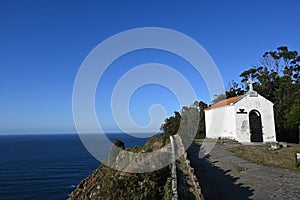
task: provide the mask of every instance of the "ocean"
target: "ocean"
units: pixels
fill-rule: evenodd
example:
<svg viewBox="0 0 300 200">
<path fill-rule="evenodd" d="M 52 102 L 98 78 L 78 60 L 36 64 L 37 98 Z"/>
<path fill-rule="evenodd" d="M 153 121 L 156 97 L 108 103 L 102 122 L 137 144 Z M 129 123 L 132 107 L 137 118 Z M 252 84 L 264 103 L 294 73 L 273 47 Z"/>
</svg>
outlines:
<svg viewBox="0 0 300 200">
<path fill-rule="evenodd" d="M 47 199 L 60 200 L 67 199 L 69 195 L 75 188 L 79 182 L 85 178 L 94 170 L 99 166 L 100 162 L 89 154 L 81 142 L 77 134 L 52 134 L 44 135 L 0 135 L 0 200 L 15 200 L 30 199 L 34 200 Z M 118 138 L 125 142 L 126 146 L 142 145 L 146 142 L 147 138 L 135 138 L 122 133 L 118 134 L 106 134 L 111 140 Z"/>
</svg>

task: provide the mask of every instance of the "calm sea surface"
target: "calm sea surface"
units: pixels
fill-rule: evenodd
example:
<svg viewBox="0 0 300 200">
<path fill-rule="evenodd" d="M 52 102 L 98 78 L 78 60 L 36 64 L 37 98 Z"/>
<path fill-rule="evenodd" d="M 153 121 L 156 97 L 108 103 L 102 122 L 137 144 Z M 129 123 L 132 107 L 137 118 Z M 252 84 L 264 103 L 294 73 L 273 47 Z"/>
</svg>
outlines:
<svg viewBox="0 0 300 200">
<path fill-rule="evenodd" d="M 94 170 L 98 167 L 100 163 L 88 153 L 76 134 L 70 134 L 66 135 L 60 134 L 55 135 L 20 135 L 0 136 L 0 200 L 7 200 L 32 199 L 51 199 L 55 200 L 66 199 L 71 192 L 81 180 L 85 178 Z M 125 142 L 126 146 L 143 145 L 147 139 L 137 139 L 124 134 L 107 134 L 110 139 L 118 138 Z"/>
</svg>

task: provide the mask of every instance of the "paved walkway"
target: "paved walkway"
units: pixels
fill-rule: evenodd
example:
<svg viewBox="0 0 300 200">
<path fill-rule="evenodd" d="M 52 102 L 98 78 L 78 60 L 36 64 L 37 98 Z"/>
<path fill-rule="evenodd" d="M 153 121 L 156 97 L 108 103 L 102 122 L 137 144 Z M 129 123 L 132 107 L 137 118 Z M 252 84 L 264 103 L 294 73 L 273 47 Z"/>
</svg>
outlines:
<svg viewBox="0 0 300 200">
<path fill-rule="evenodd" d="M 226 150 L 224 145 L 216 145 L 206 158 L 200 160 L 198 154 L 201 146 L 193 143 L 188 152 L 191 163 L 195 170 L 201 186 L 203 195 L 206 200 L 217 199 L 215 200 L 224 199 L 239 199 L 237 200 L 247 199 L 300 199 L 300 174 L 299 174 L 285 170 L 261 166 L 242 159 L 235 156 L 230 152 Z"/>
</svg>

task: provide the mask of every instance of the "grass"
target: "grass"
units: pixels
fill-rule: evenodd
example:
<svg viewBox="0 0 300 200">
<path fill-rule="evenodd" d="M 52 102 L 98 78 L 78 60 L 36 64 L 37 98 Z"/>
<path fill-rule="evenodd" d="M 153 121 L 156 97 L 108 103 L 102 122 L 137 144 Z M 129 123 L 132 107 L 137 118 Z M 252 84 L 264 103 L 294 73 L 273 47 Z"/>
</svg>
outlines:
<svg viewBox="0 0 300 200">
<path fill-rule="evenodd" d="M 240 165 L 236 165 L 235 167 L 238 172 L 242 172 L 248 170 L 248 168 L 241 167 Z"/>
<path fill-rule="evenodd" d="M 297 172 L 300 173 L 300 166 L 296 167 L 295 157 L 295 153 L 300 152 L 300 146 L 298 145 L 294 145 L 291 147 L 283 148 L 276 150 L 271 150 L 269 145 L 265 144 L 267 145 L 251 146 L 240 146 L 227 149 L 232 152 L 237 156 L 250 161 L 257 164 L 262 165 L 278 168 L 287 169 L 291 171 Z"/>
<path fill-rule="evenodd" d="M 214 144 L 215 143 L 222 144 L 221 140 L 215 139 L 194 139 L 194 143 L 195 142 L 199 144 L 203 143 L 205 140 L 205 143 L 210 143 Z"/>
</svg>

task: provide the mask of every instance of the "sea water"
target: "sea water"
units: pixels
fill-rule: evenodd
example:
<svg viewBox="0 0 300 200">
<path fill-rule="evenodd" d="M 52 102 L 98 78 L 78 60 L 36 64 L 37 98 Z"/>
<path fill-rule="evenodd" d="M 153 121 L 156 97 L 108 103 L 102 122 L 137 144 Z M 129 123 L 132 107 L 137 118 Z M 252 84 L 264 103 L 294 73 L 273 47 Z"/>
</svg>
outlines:
<svg viewBox="0 0 300 200">
<path fill-rule="evenodd" d="M 99 166 L 100 162 L 88 153 L 77 134 L 46 134 L 41 135 L 0 135 L 0 200 L 38 199 L 53 199 L 55 200 L 66 199 L 79 182 L 86 177 Z M 115 137 L 125 142 L 127 147 L 137 145 L 139 146 L 144 144 L 147 138 L 135 138 L 122 133 L 118 134 L 107 134 L 108 138 L 112 141 Z"/>
</svg>

